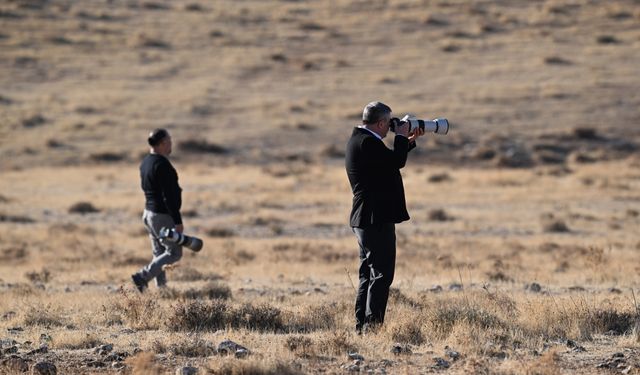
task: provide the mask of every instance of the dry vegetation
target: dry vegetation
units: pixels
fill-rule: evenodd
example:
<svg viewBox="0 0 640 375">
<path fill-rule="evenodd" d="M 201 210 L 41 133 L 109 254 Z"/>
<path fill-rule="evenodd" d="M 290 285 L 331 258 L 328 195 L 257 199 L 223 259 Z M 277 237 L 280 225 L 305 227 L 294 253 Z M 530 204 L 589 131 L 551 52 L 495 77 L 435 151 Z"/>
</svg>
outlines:
<svg viewBox="0 0 640 375">
<path fill-rule="evenodd" d="M 640 5 L 637 1 L 359 1 L 136 1 L 11 0 L 0 3 L 0 373 L 51 373 L 51 363 L 59 373 L 189 373 L 191 367 L 218 374 L 292 374 L 317 372 L 549 374 L 562 373 L 640 373 L 640 255 L 639 69 Z M 351 196 L 342 166 L 343 146 L 365 103 L 381 98 L 399 113 L 449 117 L 453 129 L 447 137 L 428 136 L 412 155 L 404 174 L 411 221 L 398 226 L 398 264 L 386 324 L 377 334 L 354 335 L 352 314 L 357 258 L 356 241 L 347 225 Z M 152 256 L 140 219 L 142 203 L 137 170 L 147 132 L 155 126 L 168 126 L 175 139 L 174 159 L 184 191 L 185 229 L 206 241 L 202 253 L 187 252 L 177 267 L 169 270 L 170 288 L 139 295 L 129 284 L 129 275 Z"/>
</svg>

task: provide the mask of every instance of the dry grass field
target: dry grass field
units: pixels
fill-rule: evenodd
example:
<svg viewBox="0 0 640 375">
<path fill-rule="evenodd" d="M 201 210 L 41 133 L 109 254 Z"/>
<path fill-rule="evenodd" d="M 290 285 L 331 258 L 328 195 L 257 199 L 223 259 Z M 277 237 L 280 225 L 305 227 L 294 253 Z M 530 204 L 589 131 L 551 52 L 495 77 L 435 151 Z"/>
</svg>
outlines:
<svg viewBox="0 0 640 375">
<path fill-rule="evenodd" d="M 306 0 L 137 1 L 7 0 L 0 2 L 0 373 L 53 373 L 46 363 L 55 365 L 58 373 L 181 373 L 256 374 L 339 373 L 640 374 L 640 1 Z M 385 326 L 377 334 L 355 335 L 352 314 L 358 262 L 356 241 L 348 226 L 351 194 L 342 163 L 344 146 L 367 101 L 384 100 L 399 114 L 449 118 L 453 127 L 448 135 L 423 137 L 403 172 L 411 221 L 398 226 L 398 263 Z M 144 153 L 148 131 L 166 126 L 174 137 L 174 160 L 183 190 L 185 231 L 206 241 L 202 253 L 188 252 L 169 273 L 169 288 L 140 295 L 130 284 L 130 275 L 151 258 L 150 243 L 140 220 L 143 204 L 137 167 Z M 246 348 L 226 356 L 218 345 L 228 339 Z"/>
</svg>

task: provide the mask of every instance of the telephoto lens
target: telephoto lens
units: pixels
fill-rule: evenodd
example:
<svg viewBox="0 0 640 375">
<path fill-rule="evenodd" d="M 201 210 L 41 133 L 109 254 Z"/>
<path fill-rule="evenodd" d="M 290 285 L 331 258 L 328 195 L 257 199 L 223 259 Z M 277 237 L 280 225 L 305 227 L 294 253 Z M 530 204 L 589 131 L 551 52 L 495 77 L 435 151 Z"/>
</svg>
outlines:
<svg viewBox="0 0 640 375">
<path fill-rule="evenodd" d="M 446 135 L 449 130 L 449 123 L 447 119 L 422 120 L 410 115 L 405 115 L 402 119 L 394 118 L 391 119 L 390 128 L 391 131 L 395 132 L 395 127 L 404 125 L 405 123 L 409 123 L 410 127 L 409 132 L 413 131 L 418 128 L 425 130 L 425 132 L 432 132 L 436 134 Z"/>
<path fill-rule="evenodd" d="M 175 228 L 161 228 L 159 235 L 160 238 L 179 244 L 178 245 L 186 247 L 195 252 L 199 252 L 203 246 L 203 241 L 197 237 L 185 235 L 176 231 Z"/>
</svg>

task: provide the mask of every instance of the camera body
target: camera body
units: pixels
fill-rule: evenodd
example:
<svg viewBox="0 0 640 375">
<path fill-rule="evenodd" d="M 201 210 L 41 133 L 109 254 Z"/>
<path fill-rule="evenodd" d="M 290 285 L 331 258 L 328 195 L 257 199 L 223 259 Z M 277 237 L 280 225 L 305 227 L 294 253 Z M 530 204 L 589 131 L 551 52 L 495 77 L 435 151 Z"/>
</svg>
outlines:
<svg viewBox="0 0 640 375">
<path fill-rule="evenodd" d="M 406 115 L 401 119 L 395 118 L 395 117 L 390 120 L 390 130 L 395 132 L 395 127 L 404 125 L 405 123 L 409 123 L 410 127 L 409 132 L 413 131 L 418 128 L 422 129 L 426 132 L 432 132 L 436 134 L 446 135 L 449 130 L 449 123 L 447 119 L 442 119 L 426 120 L 418 119 L 414 116 L 410 115 Z"/>
<path fill-rule="evenodd" d="M 195 252 L 199 252 L 203 246 L 203 241 L 197 237 L 184 235 L 185 234 L 180 233 L 173 228 L 162 228 L 159 233 L 159 238 L 178 244 L 178 245 L 186 247 Z"/>
</svg>

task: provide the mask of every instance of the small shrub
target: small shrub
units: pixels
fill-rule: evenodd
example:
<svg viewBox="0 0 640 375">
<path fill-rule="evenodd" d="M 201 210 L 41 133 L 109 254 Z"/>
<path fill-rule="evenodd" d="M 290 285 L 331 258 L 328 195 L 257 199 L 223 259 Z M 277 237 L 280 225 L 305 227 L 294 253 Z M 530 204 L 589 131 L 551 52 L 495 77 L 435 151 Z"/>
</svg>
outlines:
<svg viewBox="0 0 640 375">
<path fill-rule="evenodd" d="M 189 282 L 191 281 L 210 280 L 210 281 L 222 279 L 222 276 L 214 273 L 203 273 L 194 268 L 190 267 L 176 267 L 171 273 L 171 279 L 178 281 L 185 281 Z"/>
<path fill-rule="evenodd" d="M 454 220 L 454 218 L 448 215 L 444 209 L 434 209 L 428 212 L 428 219 L 432 221 L 449 221 Z"/>
<path fill-rule="evenodd" d="M 300 368 L 294 364 L 289 364 L 281 362 L 269 363 L 271 362 L 259 361 L 231 360 L 233 361 L 225 361 L 220 368 L 212 370 L 214 374 L 225 375 L 300 375 L 305 373 Z"/>
<path fill-rule="evenodd" d="M 235 236 L 235 232 L 233 230 L 225 228 L 212 228 L 208 230 L 207 230 L 206 234 L 211 237 L 222 238 L 226 238 Z"/>
<path fill-rule="evenodd" d="M 445 173 L 440 173 L 438 174 L 434 174 L 430 176 L 429 177 L 427 180 L 432 183 L 437 183 L 451 181 L 451 178 L 449 174 Z"/>
<path fill-rule="evenodd" d="M 432 312 L 429 320 L 432 330 L 437 338 L 444 339 L 451 333 L 455 325 L 460 323 L 464 323 L 477 328 L 485 329 L 502 327 L 504 324 L 496 315 L 480 307 L 463 304 L 456 302 L 454 303 L 444 303 L 439 306 Z"/>
<path fill-rule="evenodd" d="M 391 326 L 391 332 L 393 340 L 396 342 L 407 344 L 420 345 L 424 343 L 425 339 L 422 332 L 422 324 L 417 320 L 414 319 L 396 323 Z"/>
<path fill-rule="evenodd" d="M 105 307 L 105 311 L 109 316 L 110 322 L 117 322 L 118 318 L 125 322 L 131 327 L 137 329 L 157 329 L 159 325 L 159 321 L 165 319 L 161 317 L 164 313 L 154 296 L 147 294 L 141 296 L 121 289 L 119 295 L 109 308 Z"/>
<path fill-rule="evenodd" d="M 27 309 L 24 315 L 24 325 L 29 326 L 57 327 L 63 326 L 65 323 L 62 317 L 57 313 L 50 310 L 52 309 L 48 306 L 33 306 Z"/>
<path fill-rule="evenodd" d="M 601 35 L 597 37 L 597 43 L 602 44 L 615 44 L 619 43 L 619 41 L 615 36 L 611 35 Z"/>
<path fill-rule="evenodd" d="M 326 336 L 321 340 L 318 346 L 323 350 L 333 355 L 337 355 L 344 354 L 348 352 L 353 352 L 357 351 L 357 347 L 353 343 L 347 331 L 340 331 L 328 332 Z"/>
<path fill-rule="evenodd" d="M 93 153 L 89 155 L 90 159 L 96 162 L 117 162 L 121 161 L 126 160 L 127 156 L 127 155 L 123 153 L 105 152 L 100 152 L 96 153 Z"/>
<path fill-rule="evenodd" d="M 231 324 L 235 327 L 244 328 L 252 330 L 274 332 L 284 330 L 284 324 L 281 310 L 267 304 L 263 304 L 255 306 L 251 304 L 247 303 L 239 308 L 233 315 L 231 318 Z"/>
<path fill-rule="evenodd" d="M 570 232 L 570 230 L 564 221 L 557 219 L 551 219 L 553 220 L 548 220 L 543 223 L 543 228 L 544 232 L 553 233 L 565 233 Z"/>
<path fill-rule="evenodd" d="M 38 127 L 39 126 L 44 125 L 47 121 L 47 119 L 43 117 L 44 116 L 38 114 L 28 118 L 24 119 L 22 122 L 23 127 L 30 128 Z"/>
<path fill-rule="evenodd" d="M 167 320 L 167 325 L 169 329 L 179 331 L 198 331 L 203 330 L 210 331 L 214 331 L 225 328 L 228 322 L 228 316 L 231 312 L 229 307 L 224 301 L 218 300 L 210 301 L 206 303 L 197 300 L 189 302 L 182 302 L 174 306 L 172 313 Z"/>
<path fill-rule="evenodd" d="M 217 352 L 216 347 L 211 343 L 201 339 L 193 338 L 173 344 L 169 347 L 169 351 L 174 355 L 189 357 L 207 357 L 213 355 Z"/>
<path fill-rule="evenodd" d="M 36 221 L 26 216 L 16 215 L 9 215 L 0 213 L 0 222 L 18 223 L 25 224 L 29 223 L 33 223 Z"/>
<path fill-rule="evenodd" d="M 205 140 L 198 140 L 192 139 L 179 142 L 179 148 L 185 151 L 185 152 L 196 153 L 227 154 L 229 151 L 228 149 L 222 146 L 209 142 Z"/>
<path fill-rule="evenodd" d="M 613 310 L 596 310 L 588 315 L 584 323 L 590 330 L 596 333 L 612 333 L 618 335 L 622 335 L 632 331 L 638 318 L 637 314 L 633 314 L 628 312 L 620 312 Z"/>
<path fill-rule="evenodd" d="M 88 202 L 79 202 L 74 204 L 68 209 L 69 214 L 70 213 L 85 214 L 92 213 L 96 213 L 101 211 L 93 205 L 92 203 Z"/>
<path fill-rule="evenodd" d="M 104 344 L 104 342 L 92 334 L 88 333 L 72 332 L 74 333 L 66 333 L 63 335 L 59 335 L 54 339 L 53 344 L 54 347 L 60 349 L 68 349 L 73 350 L 86 349 L 90 349 Z"/>
<path fill-rule="evenodd" d="M 49 270 L 45 268 L 44 268 L 40 271 L 35 271 L 27 272 L 25 275 L 26 278 L 33 283 L 42 283 L 44 284 L 50 281 L 51 277 L 51 274 Z"/>
<path fill-rule="evenodd" d="M 232 295 L 231 290 L 228 286 L 215 282 L 211 282 L 201 288 L 195 289 L 190 289 L 184 292 L 183 296 L 188 299 L 199 299 L 203 298 L 214 299 L 230 299 Z"/>
<path fill-rule="evenodd" d="M 305 336 L 289 336 L 285 343 L 285 347 L 290 351 L 299 355 L 305 356 L 309 354 L 313 346 L 313 341 L 309 338 Z"/>
</svg>

